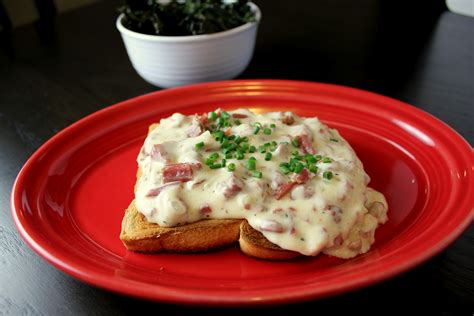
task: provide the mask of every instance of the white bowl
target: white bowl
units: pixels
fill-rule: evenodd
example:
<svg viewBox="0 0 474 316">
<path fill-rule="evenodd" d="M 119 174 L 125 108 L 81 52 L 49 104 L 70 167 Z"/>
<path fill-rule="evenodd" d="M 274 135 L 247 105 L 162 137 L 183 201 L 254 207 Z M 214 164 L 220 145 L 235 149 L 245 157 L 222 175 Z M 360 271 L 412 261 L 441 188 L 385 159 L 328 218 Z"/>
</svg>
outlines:
<svg viewBox="0 0 474 316">
<path fill-rule="evenodd" d="M 257 29 L 261 16 L 259 8 L 255 4 L 249 3 L 256 16 L 256 22 L 250 22 L 229 30 L 211 34 L 184 36 L 164 36 L 141 34 L 125 28 L 121 22 L 124 15 L 122 14 L 117 18 L 116 27 L 120 32 L 133 67 L 141 77 L 151 84 L 162 87 L 172 87 L 200 82 L 232 79 L 244 71 L 252 58 L 256 39 Z"/>
</svg>

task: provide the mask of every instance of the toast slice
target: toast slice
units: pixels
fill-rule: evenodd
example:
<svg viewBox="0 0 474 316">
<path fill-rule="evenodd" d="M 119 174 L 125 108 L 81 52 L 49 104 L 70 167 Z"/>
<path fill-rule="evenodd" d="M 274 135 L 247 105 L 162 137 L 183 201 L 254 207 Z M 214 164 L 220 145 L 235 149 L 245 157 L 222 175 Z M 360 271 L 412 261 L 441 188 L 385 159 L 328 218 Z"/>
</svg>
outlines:
<svg viewBox="0 0 474 316">
<path fill-rule="evenodd" d="M 211 250 L 224 247 L 238 241 L 240 233 L 240 225 L 243 220 L 235 220 L 231 219 L 221 220 L 214 219 L 210 220 L 203 220 L 193 223 L 181 226 L 169 228 L 165 227 L 161 227 L 157 224 L 148 222 L 144 216 L 136 208 L 133 200 L 125 212 L 122 224 L 122 228 L 120 238 L 128 250 L 148 253 L 165 251 L 174 252 L 199 252 Z"/>
<path fill-rule="evenodd" d="M 260 232 L 251 227 L 247 221 L 244 219 L 240 225 L 240 234 L 239 243 L 241 251 L 250 256 L 263 259 L 272 260 L 286 260 L 301 256 L 301 254 L 297 252 L 293 251 L 285 250 L 278 246 L 272 243 Z"/>
<path fill-rule="evenodd" d="M 235 220 L 231 219 L 221 220 L 214 219 L 208 220 L 203 220 L 189 224 L 171 228 L 161 227 L 157 224 L 148 222 L 144 216 L 136 208 L 133 200 L 125 212 L 122 224 L 122 228 L 120 238 L 128 250 L 147 253 L 160 252 L 202 252 L 222 248 L 238 241 L 241 249 L 247 255 L 263 259 L 278 260 L 285 260 L 301 256 L 298 252 L 285 250 L 267 240 L 262 233 L 252 228 L 246 220 Z"/>
</svg>

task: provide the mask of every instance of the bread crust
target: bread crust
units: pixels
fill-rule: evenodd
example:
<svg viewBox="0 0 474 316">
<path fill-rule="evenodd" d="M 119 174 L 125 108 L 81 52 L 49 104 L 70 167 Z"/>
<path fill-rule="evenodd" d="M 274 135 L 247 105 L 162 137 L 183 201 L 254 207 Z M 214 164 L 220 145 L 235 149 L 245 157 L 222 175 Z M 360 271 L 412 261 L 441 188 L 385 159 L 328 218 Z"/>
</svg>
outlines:
<svg viewBox="0 0 474 316">
<path fill-rule="evenodd" d="M 157 224 L 148 222 L 144 216 L 136 209 L 134 200 L 125 212 L 122 224 L 122 228 L 120 238 L 127 249 L 129 250 L 148 253 L 165 251 L 172 252 L 198 252 L 207 251 L 227 246 L 238 241 L 240 233 L 240 223 L 243 221 L 239 219 L 225 219 L 221 220 L 215 219 L 207 220 L 203 220 L 193 223 L 175 227 L 161 227 Z"/>
<path fill-rule="evenodd" d="M 262 233 L 252 228 L 246 220 L 243 220 L 240 226 L 240 236 L 239 241 L 240 249 L 246 254 L 250 256 L 263 259 L 274 260 L 286 260 L 301 256 L 301 254 L 297 252 L 282 249 L 281 247 L 272 243 L 267 239 L 266 239 Z"/>
</svg>

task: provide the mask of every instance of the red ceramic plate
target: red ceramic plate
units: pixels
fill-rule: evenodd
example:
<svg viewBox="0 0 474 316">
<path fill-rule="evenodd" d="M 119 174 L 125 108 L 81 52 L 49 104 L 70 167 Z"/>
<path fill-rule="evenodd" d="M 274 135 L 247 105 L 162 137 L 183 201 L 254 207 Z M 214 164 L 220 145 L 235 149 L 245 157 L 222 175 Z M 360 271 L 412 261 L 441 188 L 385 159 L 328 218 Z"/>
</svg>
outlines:
<svg viewBox="0 0 474 316">
<path fill-rule="evenodd" d="M 402 102 L 364 91 L 332 85 L 290 81 L 247 80 L 210 83 L 156 92 L 129 100 L 90 115 L 62 131 L 42 146 L 27 162 L 18 176 L 12 192 L 12 212 L 19 231 L 28 244 L 41 256 L 58 268 L 83 281 L 113 291 L 144 298 L 175 303 L 223 305 L 250 305 L 294 302 L 318 298 L 352 290 L 381 281 L 414 267 L 447 247 L 467 226 L 473 219 L 473 157 L 471 147 L 454 131 L 436 118 Z M 376 231 L 376 241 L 369 253 L 347 261 L 325 256 L 282 262 L 271 262 L 253 259 L 242 254 L 236 246 L 225 250 L 202 254 L 169 254 L 145 255 L 126 251 L 119 239 L 120 225 L 124 210 L 132 199 L 137 166 L 135 160 L 150 124 L 179 111 L 186 114 L 206 112 L 219 107 L 227 109 L 243 107 L 258 111 L 293 111 L 302 116 L 317 116 L 340 132 L 353 146 L 372 179 L 371 186 L 384 193 L 389 203 L 389 222 Z"/>
</svg>

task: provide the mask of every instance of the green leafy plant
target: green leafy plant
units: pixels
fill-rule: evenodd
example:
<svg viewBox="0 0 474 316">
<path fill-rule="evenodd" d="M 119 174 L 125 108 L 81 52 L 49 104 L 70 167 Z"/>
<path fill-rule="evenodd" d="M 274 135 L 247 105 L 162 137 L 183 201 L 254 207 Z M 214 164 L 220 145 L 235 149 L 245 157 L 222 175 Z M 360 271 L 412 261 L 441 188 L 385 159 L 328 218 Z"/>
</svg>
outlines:
<svg viewBox="0 0 474 316">
<path fill-rule="evenodd" d="M 169 1 L 155 0 L 125 0 L 123 5 L 118 10 L 125 15 L 122 22 L 125 27 L 133 31 L 145 34 L 168 36 L 179 36 L 209 34 L 227 30 L 255 20 L 255 15 L 248 4 L 249 0 L 238 0 L 233 2 L 217 0 L 191 0 L 181 1 L 173 0 Z"/>
</svg>

